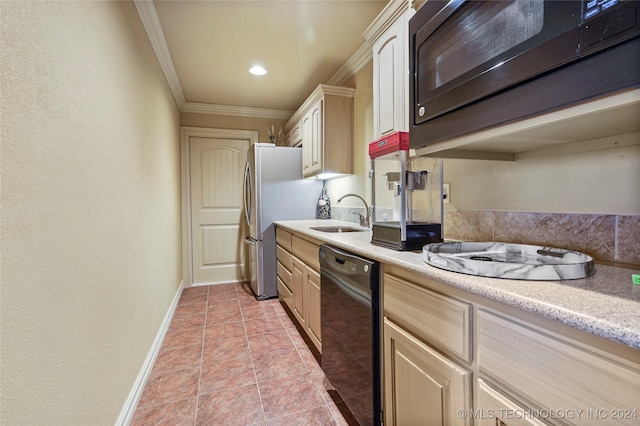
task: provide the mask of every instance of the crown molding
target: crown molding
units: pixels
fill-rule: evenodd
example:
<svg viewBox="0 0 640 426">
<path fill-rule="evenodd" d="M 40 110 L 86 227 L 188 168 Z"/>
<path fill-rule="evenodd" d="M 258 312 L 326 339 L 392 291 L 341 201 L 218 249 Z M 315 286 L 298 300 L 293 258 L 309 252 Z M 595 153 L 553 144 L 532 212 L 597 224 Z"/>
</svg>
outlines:
<svg viewBox="0 0 640 426">
<path fill-rule="evenodd" d="M 155 53 L 170 89 L 177 104 L 181 112 L 186 102 L 186 101 L 170 52 L 168 48 L 155 6 L 152 0 L 132 0 Z"/>
<path fill-rule="evenodd" d="M 213 104 L 193 102 L 186 102 L 180 112 L 189 113 L 208 114 L 234 116 L 287 120 L 293 115 L 294 111 L 284 110 L 247 107 L 228 105 Z"/>
<path fill-rule="evenodd" d="M 338 86 L 342 86 L 367 64 L 372 57 L 372 45 L 366 41 L 361 44 L 351 56 L 326 83 L 329 85 Z"/>
<path fill-rule="evenodd" d="M 364 38 L 372 44 L 407 10 L 411 7 L 411 0 L 390 0 L 389 2 L 364 32 L 363 34 Z"/>
<path fill-rule="evenodd" d="M 180 112 L 188 113 L 208 114 L 247 117 L 290 120 L 295 111 L 203 103 L 186 101 L 163 31 L 153 0 L 132 0 L 149 39 Z M 358 48 L 351 56 L 329 80 L 328 85 L 342 86 L 365 66 L 372 56 L 371 44 L 365 41 Z"/>
</svg>

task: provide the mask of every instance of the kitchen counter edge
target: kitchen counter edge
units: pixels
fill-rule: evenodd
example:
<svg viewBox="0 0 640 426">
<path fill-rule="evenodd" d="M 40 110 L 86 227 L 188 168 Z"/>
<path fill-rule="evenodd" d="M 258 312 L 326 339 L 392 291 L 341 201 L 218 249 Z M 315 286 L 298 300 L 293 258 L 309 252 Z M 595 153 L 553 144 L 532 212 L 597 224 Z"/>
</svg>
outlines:
<svg viewBox="0 0 640 426">
<path fill-rule="evenodd" d="M 597 264 L 595 276 L 582 279 L 558 281 L 530 281 L 480 277 L 447 271 L 432 266 L 423 261 L 421 253 L 396 251 L 371 244 L 371 231 L 338 233 L 328 233 L 310 229 L 321 226 L 342 226 L 359 227 L 354 223 L 330 219 L 332 220 L 308 220 L 276 221 L 275 224 L 290 231 L 373 260 L 399 267 L 419 275 L 486 298 L 520 310 L 525 311 L 636 349 L 640 349 L 640 286 L 632 284 L 631 274 L 640 274 L 640 270 Z"/>
</svg>

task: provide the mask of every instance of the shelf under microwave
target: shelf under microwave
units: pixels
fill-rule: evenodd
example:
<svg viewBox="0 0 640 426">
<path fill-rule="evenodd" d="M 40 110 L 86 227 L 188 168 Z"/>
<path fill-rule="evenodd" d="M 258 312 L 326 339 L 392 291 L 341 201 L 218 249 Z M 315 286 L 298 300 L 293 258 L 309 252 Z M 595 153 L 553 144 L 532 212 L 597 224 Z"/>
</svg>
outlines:
<svg viewBox="0 0 640 426">
<path fill-rule="evenodd" d="M 447 140 L 416 149 L 416 154 L 444 158 L 480 159 L 512 161 L 543 157 L 572 154 L 631 145 L 640 145 L 640 89 L 631 89 L 602 97 L 549 113 Z"/>
</svg>

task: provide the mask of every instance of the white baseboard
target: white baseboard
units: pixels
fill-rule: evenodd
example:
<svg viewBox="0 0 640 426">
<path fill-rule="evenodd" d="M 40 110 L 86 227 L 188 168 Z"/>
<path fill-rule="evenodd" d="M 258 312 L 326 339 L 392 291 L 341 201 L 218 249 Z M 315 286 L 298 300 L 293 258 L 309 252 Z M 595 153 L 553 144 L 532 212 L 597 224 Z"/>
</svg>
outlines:
<svg viewBox="0 0 640 426">
<path fill-rule="evenodd" d="M 184 281 L 182 281 L 164 318 L 149 352 L 124 405 L 116 422 L 116 426 L 126 426 L 130 424 L 134 413 L 160 349 L 165 336 L 172 319 L 179 300 L 184 287 Z"/>
</svg>

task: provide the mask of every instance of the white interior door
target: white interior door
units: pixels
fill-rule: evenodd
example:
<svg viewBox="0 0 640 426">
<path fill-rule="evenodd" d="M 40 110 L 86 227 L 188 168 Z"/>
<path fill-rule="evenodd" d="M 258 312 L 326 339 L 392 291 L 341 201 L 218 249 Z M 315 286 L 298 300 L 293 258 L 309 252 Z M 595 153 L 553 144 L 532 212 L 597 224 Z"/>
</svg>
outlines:
<svg viewBox="0 0 640 426">
<path fill-rule="evenodd" d="M 190 176 L 190 186 L 192 285 L 245 281 L 244 250 L 244 230 L 242 225 L 243 205 L 243 179 L 249 140 L 191 136 L 189 140 Z"/>
</svg>

